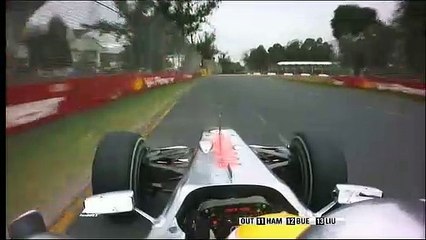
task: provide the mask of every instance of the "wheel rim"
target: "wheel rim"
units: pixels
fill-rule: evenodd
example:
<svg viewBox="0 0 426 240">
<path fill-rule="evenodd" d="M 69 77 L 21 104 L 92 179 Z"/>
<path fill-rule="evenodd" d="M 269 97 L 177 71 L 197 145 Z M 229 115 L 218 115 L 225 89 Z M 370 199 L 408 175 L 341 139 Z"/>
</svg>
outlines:
<svg viewBox="0 0 426 240">
<path fill-rule="evenodd" d="M 138 198 L 140 193 L 139 191 L 140 177 L 140 171 L 143 148 L 139 147 L 143 144 L 143 139 L 141 138 L 136 142 L 135 147 L 132 156 L 132 162 L 130 178 L 130 189 L 134 191 L 134 194 L 135 198 Z"/>
</svg>

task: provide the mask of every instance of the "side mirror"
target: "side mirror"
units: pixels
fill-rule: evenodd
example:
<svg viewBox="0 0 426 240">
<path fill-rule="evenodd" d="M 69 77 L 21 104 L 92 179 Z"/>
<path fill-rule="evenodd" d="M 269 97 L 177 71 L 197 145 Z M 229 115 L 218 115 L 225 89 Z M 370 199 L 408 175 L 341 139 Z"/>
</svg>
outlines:
<svg viewBox="0 0 426 240">
<path fill-rule="evenodd" d="M 383 192 L 379 189 L 372 187 L 359 185 L 345 184 L 337 184 L 333 192 L 334 196 L 334 200 L 313 215 L 319 217 L 323 215 L 332 209 L 336 204 L 340 204 L 344 205 L 372 199 L 377 198 L 383 198 Z"/>
<path fill-rule="evenodd" d="M 95 195 L 87 198 L 84 202 L 84 208 L 80 216 L 95 216 L 105 214 L 114 214 L 130 212 L 134 211 L 134 195 L 133 191 L 129 190 L 124 190 L 126 191 L 121 191 L 111 192 Z"/>
<path fill-rule="evenodd" d="M 110 214 L 114 214 L 125 213 L 135 211 L 142 216 L 154 224 L 155 220 L 153 217 L 146 213 L 135 207 L 134 198 L 134 192 L 131 190 L 126 190 L 122 191 L 117 191 L 94 195 L 85 199 L 84 204 L 84 208 L 79 217 L 96 217 L 99 215 Z"/>
<path fill-rule="evenodd" d="M 335 187 L 334 193 L 336 194 L 337 202 L 337 203 L 342 204 L 349 204 L 375 198 L 382 198 L 383 196 L 383 192 L 379 189 L 372 187 L 359 185 L 343 184 L 336 184 L 336 189 Z"/>
</svg>

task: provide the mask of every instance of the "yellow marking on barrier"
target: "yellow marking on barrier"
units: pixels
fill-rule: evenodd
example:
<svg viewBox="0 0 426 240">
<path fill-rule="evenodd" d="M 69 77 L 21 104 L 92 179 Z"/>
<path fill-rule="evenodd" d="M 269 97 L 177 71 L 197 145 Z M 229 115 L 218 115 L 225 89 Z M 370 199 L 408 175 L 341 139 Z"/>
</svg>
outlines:
<svg viewBox="0 0 426 240">
<path fill-rule="evenodd" d="M 143 78 L 139 78 L 139 76 L 135 81 L 133 85 L 133 89 L 136 91 L 139 91 L 143 89 L 144 85 L 144 83 Z"/>
<path fill-rule="evenodd" d="M 362 87 L 366 89 L 373 89 L 377 88 L 377 84 L 373 83 L 375 82 L 369 81 L 365 81 L 362 83 Z"/>
<path fill-rule="evenodd" d="M 201 74 L 201 76 L 208 76 L 208 72 L 207 69 L 204 68 L 200 70 Z"/>
</svg>

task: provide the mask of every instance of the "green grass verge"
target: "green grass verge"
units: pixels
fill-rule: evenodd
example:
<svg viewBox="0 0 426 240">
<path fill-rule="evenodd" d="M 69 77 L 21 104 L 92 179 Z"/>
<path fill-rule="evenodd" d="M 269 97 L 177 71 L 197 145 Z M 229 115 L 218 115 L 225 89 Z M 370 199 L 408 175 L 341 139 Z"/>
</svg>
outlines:
<svg viewBox="0 0 426 240">
<path fill-rule="evenodd" d="M 97 142 L 106 132 L 117 130 L 134 130 L 136 126 L 142 126 L 149 123 L 157 115 L 176 101 L 185 91 L 190 89 L 193 83 L 182 83 L 159 88 L 142 94 L 129 96 L 107 104 L 99 108 L 58 120 L 23 133 L 6 137 L 6 218 L 9 223 L 13 218 L 27 210 L 44 206 L 48 206 L 61 191 L 66 191 L 67 185 L 79 178 L 90 175 L 92 160 Z"/>
</svg>

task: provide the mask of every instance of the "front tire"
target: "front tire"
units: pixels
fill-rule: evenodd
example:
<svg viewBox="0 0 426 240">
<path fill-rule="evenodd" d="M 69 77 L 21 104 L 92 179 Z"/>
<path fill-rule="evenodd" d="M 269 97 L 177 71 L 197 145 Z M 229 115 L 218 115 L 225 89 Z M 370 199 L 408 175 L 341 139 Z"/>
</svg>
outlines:
<svg viewBox="0 0 426 240">
<path fill-rule="evenodd" d="M 140 203 L 143 193 L 144 183 L 145 182 L 141 173 L 141 169 L 145 155 L 147 154 L 147 149 L 144 144 L 144 139 L 138 134 L 130 132 L 112 132 L 106 134 L 100 141 L 96 150 L 92 168 L 92 188 L 93 194 L 98 194 L 115 191 L 126 190 L 134 190 L 135 205 L 136 204 Z"/>
<path fill-rule="evenodd" d="M 347 183 L 347 164 L 343 152 L 331 141 L 323 136 L 316 134 L 311 134 L 297 133 L 291 142 L 290 147 L 291 156 L 289 166 L 297 177 L 298 181 L 293 183 L 293 189 L 300 200 L 306 204 L 312 211 L 316 212 L 333 200 L 332 192 L 336 185 Z"/>
</svg>

